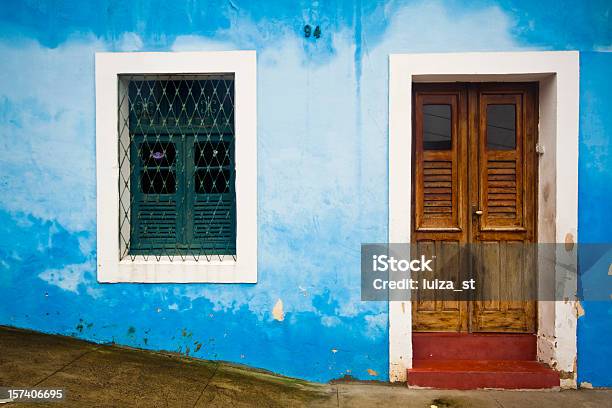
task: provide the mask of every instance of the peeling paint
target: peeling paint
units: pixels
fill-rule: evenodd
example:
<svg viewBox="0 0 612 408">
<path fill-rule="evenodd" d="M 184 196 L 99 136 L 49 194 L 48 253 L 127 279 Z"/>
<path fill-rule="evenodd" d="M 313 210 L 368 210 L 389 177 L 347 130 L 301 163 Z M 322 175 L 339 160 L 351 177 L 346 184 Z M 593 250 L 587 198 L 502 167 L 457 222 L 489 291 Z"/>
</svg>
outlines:
<svg viewBox="0 0 612 408">
<path fill-rule="evenodd" d="M 573 234 L 568 232 L 565 236 L 565 249 L 567 252 L 571 252 L 573 250 L 574 246 L 574 236 Z"/>
<path fill-rule="evenodd" d="M 543 192 L 542 193 L 544 201 L 545 202 L 547 202 L 550 195 L 550 193 L 551 187 L 549 183 L 546 183 L 543 188 Z"/>
<path fill-rule="evenodd" d="M 278 321 L 283 321 L 285 317 L 283 309 L 283 303 L 281 299 L 278 299 L 276 303 L 273 308 L 272 313 L 274 319 Z"/>
<path fill-rule="evenodd" d="M 580 388 L 591 389 L 593 389 L 593 385 L 590 382 L 584 381 L 580 383 Z"/>
<path fill-rule="evenodd" d="M 577 301 L 576 304 L 577 317 L 580 318 L 585 315 L 585 312 L 583 307 L 582 306 L 581 302 Z"/>
<path fill-rule="evenodd" d="M 370 376 L 378 376 L 378 374 L 375 370 L 368 368 L 367 371 Z"/>
<path fill-rule="evenodd" d="M 560 379 L 560 389 L 562 390 L 566 390 L 577 389 L 578 385 L 575 378 L 570 378 L 572 379 Z"/>
</svg>

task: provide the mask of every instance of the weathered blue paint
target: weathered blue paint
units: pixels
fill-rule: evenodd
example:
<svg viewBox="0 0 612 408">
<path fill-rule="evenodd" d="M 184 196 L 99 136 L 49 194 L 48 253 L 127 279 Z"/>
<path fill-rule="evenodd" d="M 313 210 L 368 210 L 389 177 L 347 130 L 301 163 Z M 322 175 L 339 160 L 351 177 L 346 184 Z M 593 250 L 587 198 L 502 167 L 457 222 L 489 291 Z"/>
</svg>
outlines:
<svg viewBox="0 0 612 408">
<path fill-rule="evenodd" d="M 312 380 L 325 381 L 348 374 L 361 379 L 386 379 L 388 375 L 388 329 L 387 304 L 359 302 L 359 243 L 386 241 L 387 227 L 387 57 L 390 52 L 428 52 L 533 49 L 576 49 L 587 51 L 612 46 L 609 2 L 533 2 L 528 0 L 419 2 L 399 1 L 216 1 L 120 2 L 100 0 L 89 2 L 32 0 L 0 4 L 0 298 L 0 323 L 103 342 L 114 342 L 137 347 L 176 351 L 197 357 L 230 360 Z M 95 274 L 95 158 L 94 51 L 175 50 L 185 49 L 254 49 L 258 50 L 259 282 L 255 285 L 187 285 L 97 284 Z M 580 240 L 610 242 L 610 233 L 600 220 L 609 211 L 610 189 L 606 176 L 612 171 L 609 150 L 612 130 L 609 95 L 610 54 L 583 54 L 580 159 Z M 609 304 L 584 304 L 586 315 L 579 320 L 579 379 L 598 385 L 612 385 L 612 374 L 602 366 L 610 354 L 609 340 L 612 317 Z M 322 38 L 303 38 L 304 24 L 321 25 Z M 281 298 L 286 316 L 283 321 L 273 320 L 272 307 Z"/>
<path fill-rule="evenodd" d="M 612 99 L 612 82 L 609 78 L 612 74 L 612 53 L 581 53 L 581 92 L 579 171 L 579 240 L 583 243 L 612 243 L 612 230 L 609 220 L 612 207 L 612 185 L 609 178 L 612 173 Z M 609 364 L 612 359 L 612 348 L 609 340 L 612 335 L 612 301 L 587 301 L 582 303 L 584 314 L 578 321 L 578 373 L 580 382 L 588 382 L 595 386 L 612 386 L 612 379 Z M 601 262 L 595 267 L 590 267 L 588 259 L 579 259 L 581 272 L 588 269 L 590 279 L 582 279 L 583 290 L 596 290 L 603 286 L 606 279 L 612 279 L 607 269 L 612 267 Z"/>
</svg>

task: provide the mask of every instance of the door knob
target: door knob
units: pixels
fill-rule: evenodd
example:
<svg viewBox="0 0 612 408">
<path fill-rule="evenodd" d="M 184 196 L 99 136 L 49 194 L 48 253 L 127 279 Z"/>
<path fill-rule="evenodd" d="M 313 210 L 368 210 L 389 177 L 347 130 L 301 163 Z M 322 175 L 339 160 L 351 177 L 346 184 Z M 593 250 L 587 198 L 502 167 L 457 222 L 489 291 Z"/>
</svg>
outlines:
<svg viewBox="0 0 612 408">
<path fill-rule="evenodd" d="M 474 210 L 474 215 L 480 216 L 483 215 L 483 211 L 481 210 Z"/>
</svg>

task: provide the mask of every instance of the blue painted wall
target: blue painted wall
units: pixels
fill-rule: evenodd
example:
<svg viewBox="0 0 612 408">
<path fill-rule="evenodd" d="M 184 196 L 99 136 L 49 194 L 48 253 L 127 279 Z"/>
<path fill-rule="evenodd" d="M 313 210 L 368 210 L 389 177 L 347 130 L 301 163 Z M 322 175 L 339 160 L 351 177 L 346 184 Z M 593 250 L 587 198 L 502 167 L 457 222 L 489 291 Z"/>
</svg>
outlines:
<svg viewBox="0 0 612 408">
<path fill-rule="evenodd" d="M 285 1 L 251 2 L 243 0 L 197 2 L 191 1 L 27 1 L 0 4 L 0 324 L 146 348 L 176 351 L 199 357 L 239 362 L 310 380 L 325 381 L 348 374 L 365 380 L 388 378 L 388 317 L 386 304 L 359 302 L 359 243 L 387 240 L 387 57 L 390 52 L 509 50 L 533 49 L 603 51 L 612 49 L 611 5 L 606 0 L 577 6 L 574 2 L 513 0 L 493 1 Z M 97 284 L 95 266 L 95 136 L 94 51 L 194 50 L 251 49 L 258 50 L 259 264 L 259 282 L 255 285 L 183 285 Z M 612 53 L 581 53 L 580 240 L 611 242 L 611 229 L 599 220 L 611 209 L 608 176 L 611 172 L 612 106 L 609 100 Z M 584 304 L 586 315 L 579 320 L 579 380 L 602 386 L 612 384 L 612 373 L 601 365 L 610 360 L 612 309 L 604 303 Z M 323 37 L 306 39 L 301 35 L 304 24 L 321 25 Z M 284 303 L 284 321 L 275 321 L 271 311 L 279 299 Z"/>
<path fill-rule="evenodd" d="M 587 244 L 612 242 L 612 224 L 609 220 L 612 209 L 612 185 L 609 180 L 612 173 L 612 87 L 612 52 L 604 53 L 581 52 L 581 91 L 579 170 L 579 241 Z M 578 366 L 579 382 L 586 381 L 595 386 L 612 386 L 612 376 L 609 363 L 612 359 L 612 347 L 609 342 L 612 335 L 612 301 L 586 301 L 581 303 L 585 314 L 578 321 Z M 586 276 L 581 282 L 583 291 L 595 290 L 610 278 L 608 269 L 612 267 L 603 263 L 594 263 L 593 267 L 587 259 L 579 258 L 580 268 Z M 589 280 L 585 279 L 588 272 Z"/>
</svg>

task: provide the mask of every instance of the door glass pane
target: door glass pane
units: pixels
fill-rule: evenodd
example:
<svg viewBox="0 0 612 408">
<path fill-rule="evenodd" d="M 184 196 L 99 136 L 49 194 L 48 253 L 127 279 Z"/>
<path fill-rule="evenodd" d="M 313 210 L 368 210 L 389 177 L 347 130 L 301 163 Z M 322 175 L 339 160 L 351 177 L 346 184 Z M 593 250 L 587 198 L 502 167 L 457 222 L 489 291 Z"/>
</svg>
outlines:
<svg viewBox="0 0 612 408">
<path fill-rule="evenodd" d="M 452 133 L 451 128 L 451 105 L 445 104 L 428 104 L 423 106 L 423 148 L 426 150 L 451 150 L 452 146 L 451 137 Z"/>
<path fill-rule="evenodd" d="M 491 104 L 487 106 L 487 149 L 492 150 L 514 150 L 516 146 L 516 118 L 515 105 L 511 104 Z"/>
</svg>

